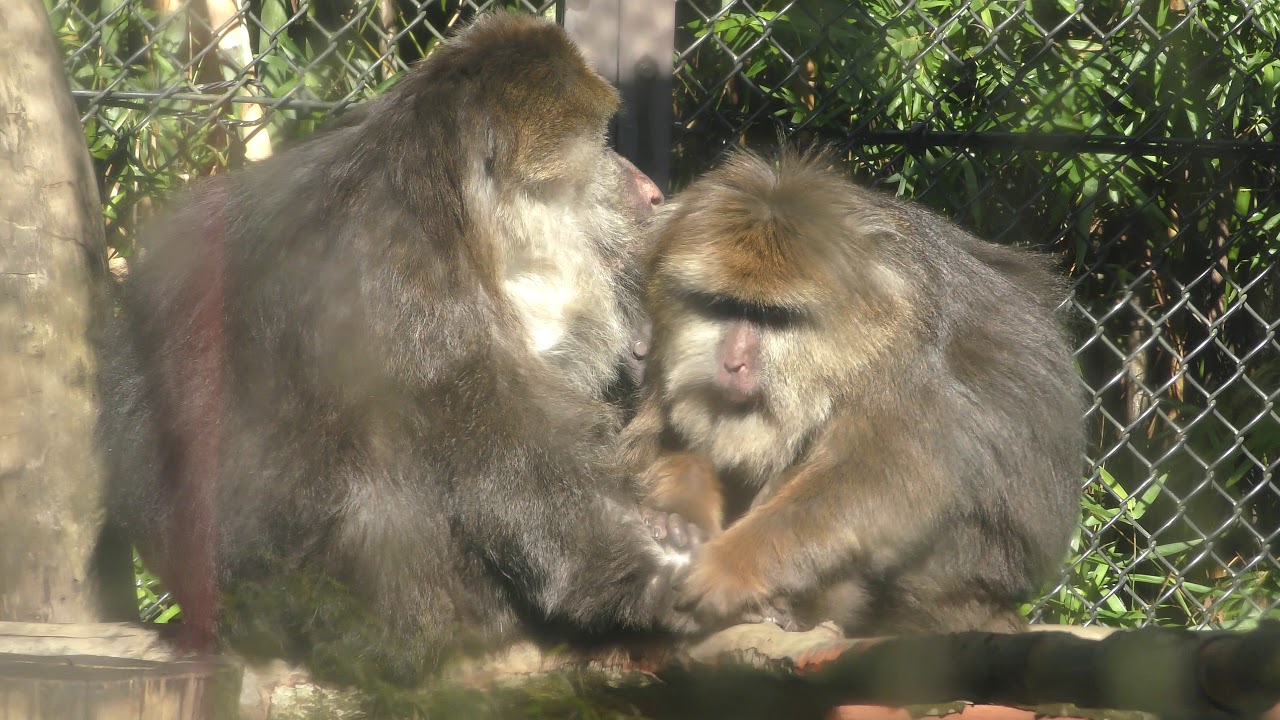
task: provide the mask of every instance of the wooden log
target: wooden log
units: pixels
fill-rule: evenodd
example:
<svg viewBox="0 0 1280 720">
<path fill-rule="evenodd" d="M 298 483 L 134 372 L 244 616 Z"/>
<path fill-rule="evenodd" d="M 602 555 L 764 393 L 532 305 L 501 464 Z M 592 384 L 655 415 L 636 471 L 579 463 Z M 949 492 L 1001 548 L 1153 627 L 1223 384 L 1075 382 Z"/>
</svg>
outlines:
<svg viewBox="0 0 1280 720">
<path fill-rule="evenodd" d="M 48 622 L 87 622 L 136 616 L 127 552 L 94 556 L 104 524 L 105 475 L 95 442 L 97 355 L 92 341 L 101 331 L 111 304 L 105 298 L 106 269 L 101 208 L 93 168 L 43 2 L 36 0 L 4 0 L 0 14 L 0 225 L 0 549 L 0 619 Z"/>
<path fill-rule="evenodd" d="M 149 626 L 141 623 L 48 623 L 0 622 L 0 653 L 44 656 L 91 655 L 158 661 L 176 659 L 176 655 L 160 638 L 154 625 Z"/>
<path fill-rule="evenodd" d="M 1091 720 L 1136 720 L 1143 717 L 1280 719 L 1280 625 L 1266 624 L 1249 634 L 1166 630 L 1120 631 L 1061 628 L 1015 635 L 977 633 L 853 640 L 824 625 L 808 633 L 786 633 L 767 623 L 729 628 L 674 656 L 675 663 L 639 667 L 621 654 L 591 661 L 526 645 L 454 665 L 428 685 L 384 697 L 315 682 L 304 670 L 279 661 L 250 667 L 241 679 L 241 663 L 221 658 L 188 659 L 174 656 L 150 629 L 130 624 L 66 625 L 0 622 L 0 719 L 90 718 L 106 720 L 145 718 L 238 718 L 260 720 L 360 717 L 372 706 L 390 700 L 434 716 L 507 717 L 541 705 L 556 693 L 582 696 L 559 700 L 585 707 L 622 701 L 650 717 L 935 718 L 1087 718 Z"/>
<path fill-rule="evenodd" d="M 69 624 L 3 622 L 0 626 L 0 720 L 218 720 L 237 717 L 242 669 L 239 664 L 223 657 L 179 657 L 170 650 L 152 629 L 129 623 Z"/>
<path fill-rule="evenodd" d="M 240 669 L 228 661 L 218 659 L 180 660 L 161 662 L 97 656 L 53 656 L 0 654 L 0 720 L 211 720 L 236 717 Z"/>
<path fill-rule="evenodd" d="M 830 707 L 858 703 L 898 707 L 964 702 L 996 706 L 1048 708 L 1067 707 L 1071 717 L 1083 717 L 1082 708 L 1104 711 L 1107 718 L 1134 717 L 1136 713 L 1202 720 L 1234 718 L 1277 718 L 1280 714 L 1280 623 L 1265 623 L 1251 632 L 1199 632 L 1161 628 L 1093 633 L 1040 631 L 1017 634 L 963 633 L 848 640 L 832 632 L 786 633 L 766 625 L 732 628 L 692 649 L 685 663 L 657 673 L 667 683 L 662 694 L 647 689 L 635 697 L 640 703 L 654 699 L 658 715 L 688 710 L 688 718 L 714 710 L 740 717 L 766 717 L 784 709 L 790 717 L 823 717 Z"/>
</svg>

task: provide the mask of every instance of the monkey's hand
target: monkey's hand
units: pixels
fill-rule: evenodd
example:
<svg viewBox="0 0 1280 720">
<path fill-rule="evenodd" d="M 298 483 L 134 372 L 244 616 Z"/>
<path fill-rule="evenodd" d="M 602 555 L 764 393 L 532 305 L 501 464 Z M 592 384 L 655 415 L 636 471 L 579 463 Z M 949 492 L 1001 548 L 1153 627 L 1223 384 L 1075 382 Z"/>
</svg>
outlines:
<svg viewBox="0 0 1280 720">
<path fill-rule="evenodd" d="M 678 606 L 679 590 L 689 566 L 691 554 L 689 550 L 675 547 L 674 542 L 666 542 L 655 537 L 654 541 L 657 546 L 657 571 L 650 580 L 647 594 L 657 611 L 657 621 L 661 628 L 681 634 L 693 634 L 702 631 L 702 624 L 688 608 Z M 677 515 L 673 524 L 670 516 L 661 516 L 660 521 L 665 528 L 676 527 L 685 528 Z M 689 541 L 689 531 L 683 529 L 675 534 L 682 536 L 686 545 Z M 646 525 L 651 521 L 646 514 Z M 672 535 L 668 534 L 665 539 L 670 540 Z"/>
<path fill-rule="evenodd" d="M 697 633 L 701 626 L 689 611 L 675 608 L 677 584 L 690 564 L 689 535 L 687 525 L 677 517 L 673 520 L 664 514 L 651 517 L 631 502 L 618 502 L 606 499 L 604 507 L 616 528 L 634 544 L 638 555 L 632 556 L 640 565 L 631 565 L 628 575 L 644 584 L 637 594 L 623 588 L 623 595 L 635 601 L 635 606 L 630 615 L 642 619 L 650 628 L 681 634 Z M 680 546 L 676 547 L 673 535 L 680 540 Z"/>
<path fill-rule="evenodd" d="M 756 617 L 762 617 L 759 608 L 768 606 L 774 594 L 761 579 L 744 570 L 754 567 L 752 563 L 740 563 L 727 551 L 728 547 L 717 539 L 708 543 L 694 556 L 692 564 L 685 575 L 676 579 L 677 609 L 689 610 L 704 626 L 721 627 L 751 619 L 750 610 L 757 610 Z"/>
<path fill-rule="evenodd" d="M 662 606 L 670 608 L 670 615 L 662 621 L 668 627 L 679 632 L 696 632 L 700 624 L 688 609 L 677 607 L 678 589 L 691 561 L 693 551 L 702 541 L 702 534 L 698 527 L 687 523 L 679 514 L 661 512 L 643 507 L 641 513 L 644 524 L 658 546 L 660 574 L 653 582 L 662 586 L 654 589 L 663 595 Z"/>
</svg>

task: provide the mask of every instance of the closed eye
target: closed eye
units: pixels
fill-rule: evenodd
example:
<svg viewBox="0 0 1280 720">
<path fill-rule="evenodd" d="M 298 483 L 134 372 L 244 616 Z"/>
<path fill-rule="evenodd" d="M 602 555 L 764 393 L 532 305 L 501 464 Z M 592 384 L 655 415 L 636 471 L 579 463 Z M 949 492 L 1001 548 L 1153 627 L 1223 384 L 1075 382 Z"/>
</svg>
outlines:
<svg viewBox="0 0 1280 720">
<path fill-rule="evenodd" d="M 726 294 L 695 291 L 687 294 L 686 300 L 694 311 L 716 321 L 744 320 L 765 327 L 783 328 L 803 323 L 807 319 L 804 313 L 794 308 L 757 302 Z"/>
</svg>

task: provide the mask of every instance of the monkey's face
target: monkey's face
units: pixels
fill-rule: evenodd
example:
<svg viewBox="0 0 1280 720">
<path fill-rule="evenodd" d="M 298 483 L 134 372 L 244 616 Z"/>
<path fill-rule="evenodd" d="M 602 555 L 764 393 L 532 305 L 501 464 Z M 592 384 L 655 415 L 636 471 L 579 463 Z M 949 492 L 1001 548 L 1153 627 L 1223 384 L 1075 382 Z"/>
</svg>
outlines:
<svg viewBox="0 0 1280 720">
<path fill-rule="evenodd" d="M 819 320 L 798 309 L 745 302 L 735 297 L 694 292 L 671 298 L 654 308 L 649 375 L 661 396 L 669 425 L 694 448 L 705 453 L 719 469 L 736 469 L 759 480 L 791 464 L 807 436 L 827 418 L 835 402 L 834 387 L 813 351 L 824 347 Z"/>
<path fill-rule="evenodd" d="M 592 179 L 584 189 L 585 196 L 578 206 L 594 210 L 583 217 L 585 234 L 592 238 L 604 265 L 614 273 L 616 278 L 625 280 L 632 293 L 638 295 L 643 268 L 643 259 L 651 248 L 653 237 L 651 222 L 656 212 L 665 202 L 664 194 L 651 179 L 627 160 L 602 144 L 595 149 L 595 159 L 590 168 L 585 168 L 583 175 Z"/>
<path fill-rule="evenodd" d="M 779 169 L 749 154 L 739 154 L 720 169 L 694 182 L 662 220 L 651 263 L 647 301 L 654 325 L 646 381 L 664 407 L 670 427 L 723 470 L 735 467 L 763 475 L 793 463 L 808 437 L 825 423 L 836 406 L 889 380 L 894 346 L 913 341 L 911 287 L 893 256 L 894 222 L 878 210 L 851 201 L 853 189 L 835 174 L 815 171 L 809 164 L 784 161 Z"/>
</svg>

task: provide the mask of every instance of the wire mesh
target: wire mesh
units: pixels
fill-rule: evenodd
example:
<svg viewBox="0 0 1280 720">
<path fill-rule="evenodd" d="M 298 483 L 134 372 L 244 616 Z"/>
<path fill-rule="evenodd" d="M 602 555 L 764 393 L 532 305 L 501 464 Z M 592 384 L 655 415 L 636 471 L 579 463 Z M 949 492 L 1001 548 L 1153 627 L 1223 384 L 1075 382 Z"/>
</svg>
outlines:
<svg viewBox="0 0 1280 720">
<path fill-rule="evenodd" d="M 1184 0 L 1032 3 L 971 0 L 760 0 L 676 0 L 676 146 L 671 150 L 675 186 L 704 171 L 729 144 L 821 141 L 835 146 L 860 178 L 939 209 L 985 237 L 1053 252 L 1073 282 L 1080 371 L 1092 400 L 1083 518 L 1068 572 L 1029 609 L 1032 619 L 1128 625 L 1240 626 L 1280 613 L 1280 488 L 1274 475 L 1280 448 L 1280 341 L 1275 259 L 1280 208 L 1277 199 L 1280 3 L 1275 0 Z M 109 242 L 123 256 L 156 197 L 192 177 L 221 171 L 308 133 L 334 111 L 376 93 L 453 28 L 490 3 L 415 0 L 45 0 L 62 47 L 107 204 Z M 549 15 L 554 1 L 502 3 Z"/>
<path fill-rule="evenodd" d="M 553 15 L 556 2 L 520 0 L 469 2 L 431 0 L 45 0 L 51 21 L 64 53 L 74 96 L 78 100 L 107 206 L 108 243 L 127 255 L 137 224 L 149 215 L 152 201 L 187 180 L 272 154 L 273 146 L 307 135 L 334 113 L 383 89 L 414 61 L 428 54 L 437 41 L 479 12 L 496 5 Z"/>
</svg>

